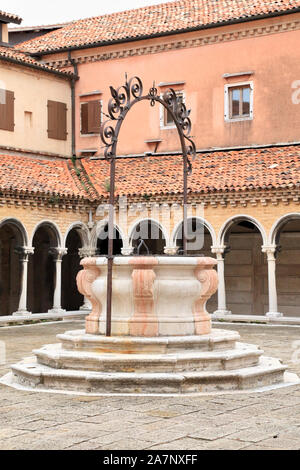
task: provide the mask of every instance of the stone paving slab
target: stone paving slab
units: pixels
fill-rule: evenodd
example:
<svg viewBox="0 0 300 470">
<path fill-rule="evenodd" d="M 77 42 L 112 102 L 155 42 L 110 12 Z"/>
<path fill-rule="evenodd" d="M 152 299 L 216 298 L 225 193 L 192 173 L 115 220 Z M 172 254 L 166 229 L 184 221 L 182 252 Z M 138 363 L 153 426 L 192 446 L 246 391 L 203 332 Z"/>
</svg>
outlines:
<svg viewBox="0 0 300 470">
<path fill-rule="evenodd" d="M 140 449 L 159 450 L 216 450 L 220 449 L 249 450 L 300 449 L 300 385 L 259 393 L 253 393 L 195 397 L 93 397 L 19 391 L 0 385 L 0 449 L 33 449 L 136 450 Z M 5 364 L 0 364 L 0 377 L 8 372 L 10 364 L 17 362 L 30 354 L 32 349 L 56 342 L 56 335 L 67 330 L 83 328 L 83 324 L 76 323 L 72 324 L 44 324 L 0 329 L 0 340 L 5 342 L 7 356 Z M 291 371 L 300 375 L 300 363 L 292 362 L 295 355 L 294 341 L 300 341 L 300 327 L 275 327 L 259 325 L 225 325 L 219 324 L 219 328 L 239 331 L 244 342 L 256 344 L 265 350 L 266 355 L 280 358 L 290 366 Z"/>
</svg>

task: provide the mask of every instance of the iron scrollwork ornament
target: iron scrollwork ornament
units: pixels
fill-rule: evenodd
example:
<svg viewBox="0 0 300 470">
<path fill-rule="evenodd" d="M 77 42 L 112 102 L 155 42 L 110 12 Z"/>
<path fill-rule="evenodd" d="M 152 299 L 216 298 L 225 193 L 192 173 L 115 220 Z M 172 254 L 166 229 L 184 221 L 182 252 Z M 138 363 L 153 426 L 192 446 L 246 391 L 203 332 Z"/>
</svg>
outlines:
<svg viewBox="0 0 300 470">
<path fill-rule="evenodd" d="M 111 86 L 110 88 L 111 96 L 108 105 L 108 119 L 102 124 L 100 134 L 105 147 L 104 155 L 107 160 L 115 157 L 115 151 L 121 124 L 130 108 L 138 102 L 144 100 L 149 100 L 151 106 L 155 106 L 156 102 L 162 104 L 170 113 L 172 117 L 180 135 L 186 143 L 185 147 L 189 174 L 192 170 L 192 165 L 190 159 L 194 159 L 196 155 L 196 147 L 190 135 L 191 129 L 190 110 L 187 110 L 180 96 L 171 88 L 164 93 L 162 98 L 158 95 L 158 91 L 154 82 L 147 95 L 143 95 L 143 85 L 141 79 L 135 76 L 128 81 L 127 74 L 125 84 L 116 89 Z M 113 121 L 118 121 L 114 127 Z"/>
</svg>

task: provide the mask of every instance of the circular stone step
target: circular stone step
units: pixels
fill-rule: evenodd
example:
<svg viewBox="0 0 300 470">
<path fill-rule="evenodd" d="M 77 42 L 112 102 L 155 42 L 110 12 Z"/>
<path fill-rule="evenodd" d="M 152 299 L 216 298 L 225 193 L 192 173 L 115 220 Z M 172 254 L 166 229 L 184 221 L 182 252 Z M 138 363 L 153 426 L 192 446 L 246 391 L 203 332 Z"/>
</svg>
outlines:
<svg viewBox="0 0 300 470">
<path fill-rule="evenodd" d="M 117 336 L 107 337 L 103 335 L 96 335 L 86 334 L 84 330 L 67 331 L 66 333 L 57 335 L 57 339 L 62 343 L 63 349 L 68 350 L 72 349 L 89 351 L 99 353 L 112 353 L 133 354 L 138 352 L 163 354 L 189 350 L 206 351 L 234 349 L 236 342 L 240 340 L 240 336 L 238 332 L 218 329 L 213 329 L 211 333 L 206 335 L 190 336 L 139 337 Z"/>
<path fill-rule="evenodd" d="M 257 366 L 229 371 L 209 371 L 174 373 L 110 373 L 54 369 L 34 362 L 23 362 L 12 366 L 12 376 L 11 386 L 15 383 L 38 390 L 74 391 L 83 393 L 106 394 L 179 394 L 200 393 L 252 389 L 283 383 L 283 375 L 286 368 L 277 359 L 269 358 L 262 356 Z"/>
<path fill-rule="evenodd" d="M 200 351 L 190 350 L 167 354 L 147 353 L 122 354 L 118 353 L 104 353 L 88 352 L 80 350 L 63 350 L 60 344 L 47 345 L 40 349 L 32 351 L 37 356 L 38 363 L 57 369 L 87 370 L 91 371 L 108 372 L 174 372 L 191 371 L 214 370 L 229 370 L 257 365 L 259 358 L 264 352 L 253 345 L 237 343 L 235 349 L 223 351 Z"/>
</svg>

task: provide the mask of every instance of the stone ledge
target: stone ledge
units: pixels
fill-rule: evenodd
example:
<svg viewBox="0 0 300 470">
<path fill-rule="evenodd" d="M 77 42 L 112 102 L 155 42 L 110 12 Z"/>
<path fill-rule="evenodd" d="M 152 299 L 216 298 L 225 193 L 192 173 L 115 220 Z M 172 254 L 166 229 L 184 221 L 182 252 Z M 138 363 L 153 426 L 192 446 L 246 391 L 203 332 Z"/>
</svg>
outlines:
<svg viewBox="0 0 300 470">
<path fill-rule="evenodd" d="M 8 326 L 12 324 L 21 324 L 33 322 L 39 322 L 45 320 L 53 321 L 58 320 L 67 320 L 80 319 L 84 320 L 89 311 L 70 311 L 59 314 L 57 313 L 42 313 L 22 315 L 8 316 L 0 316 L 0 326 Z"/>
<path fill-rule="evenodd" d="M 233 314 L 219 315 L 221 314 L 216 315 L 212 314 L 211 317 L 214 324 L 219 324 L 223 322 L 230 323 L 235 323 L 262 324 L 266 324 L 275 325 L 275 324 L 284 326 L 287 325 L 300 325 L 300 317 L 284 317 L 286 316 L 278 317 L 268 317 L 260 315 L 243 315 Z"/>
</svg>

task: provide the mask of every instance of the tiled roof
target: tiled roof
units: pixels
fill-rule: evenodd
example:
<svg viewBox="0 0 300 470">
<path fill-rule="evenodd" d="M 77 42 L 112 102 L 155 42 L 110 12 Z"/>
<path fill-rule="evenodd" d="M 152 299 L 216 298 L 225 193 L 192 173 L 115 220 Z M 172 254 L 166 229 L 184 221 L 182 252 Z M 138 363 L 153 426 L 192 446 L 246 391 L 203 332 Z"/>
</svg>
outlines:
<svg viewBox="0 0 300 470">
<path fill-rule="evenodd" d="M 285 146 L 268 148 L 225 151 L 217 151 L 198 154 L 193 164 L 193 172 L 188 181 L 189 192 L 194 193 L 236 192 L 251 190 L 286 189 L 300 188 L 300 146 Z M 0 192 L 9 191 L 25 194 L 41 194 L 56 195 L 67 198 L 82 198 L 88 200 L 95 200 L 108 197 L 109 179 L 109 163 L 104 160 L 97 160 L 85 159 L 78 161 L 75 168 L 70 159 L 44 159 L 31 156 L 0 155 Z M 116 195 L 141 196 L 169 195 L 182 193 L 182 156 L 172 156 L 118 159 L 116 166 Z"/>
<path fill-rule="evenodd" d="M 279 189 L 300 187 L 300 146 L 286 146 L 280 147 L 227 151 L 198 154 L 193 164 L 193 171 L 188 181 L 189 191 L 195 193 L 209 193 L 217 191 L 225 192 L 234 191 L 242 191 L 256 189 Z M 182 156 L 169 156 L 165 157 L 153 157 L 121 159 L 116 162 L 116 195 L 141 195 L 174 194 L 182 192 Z M 107 162 L 102 160 L 84 160 L 83 165 L 91 181 L 100 195 L 107 197 L 107 184 L 109 180 L 109 166 Z"/>
<path fill-rule="evenodd" d="M 14 23 L 19 24 L 22 22 L 22 18 L 16 15 L 4 12 L 5 11 L 0 10 L 0 17 L 4 17 L 7 21 Z"/>
<path fill-rule="evenodd" d="M 53 67 L 39 62 L 33 58 L 28 54 L 12 48 L 4 46 L 0 46 L 0 60 L 14 61 L 22 65 L 28 66 L 40 69 L 52 73 L 54 73 L 70 78 L 74 75 L 69 72 L 65 72 L 61 70 L 56 69 Z"/>
<path fill-rule="evenodd" d="M 71 198 L 87 198 L 88 196 L 77 175 L 71 162 L 67 160 L 60 159 L 54 160 L 44 159 L 40 159 L 33 157 L 10 155 L 0 155 L 0 191 L 11 191 L 19 193 L 26 193 L 54 195 Z"/>
<path fill-rule="evenodd" d="M 280 13 L 299 8 L 300 0 L 177 0 L 177 1 L 131 10 L 75 21 L 61 29 L 23 43 L 22 48 L 27 51 L 37 53 L 86 46 L 96 44 L 108 43 L 164 34 L 197 28 L 203 28 L 216 24 L 221 24 L 233 20 L 246 20 L 258 16 Z"/>
</svg>

